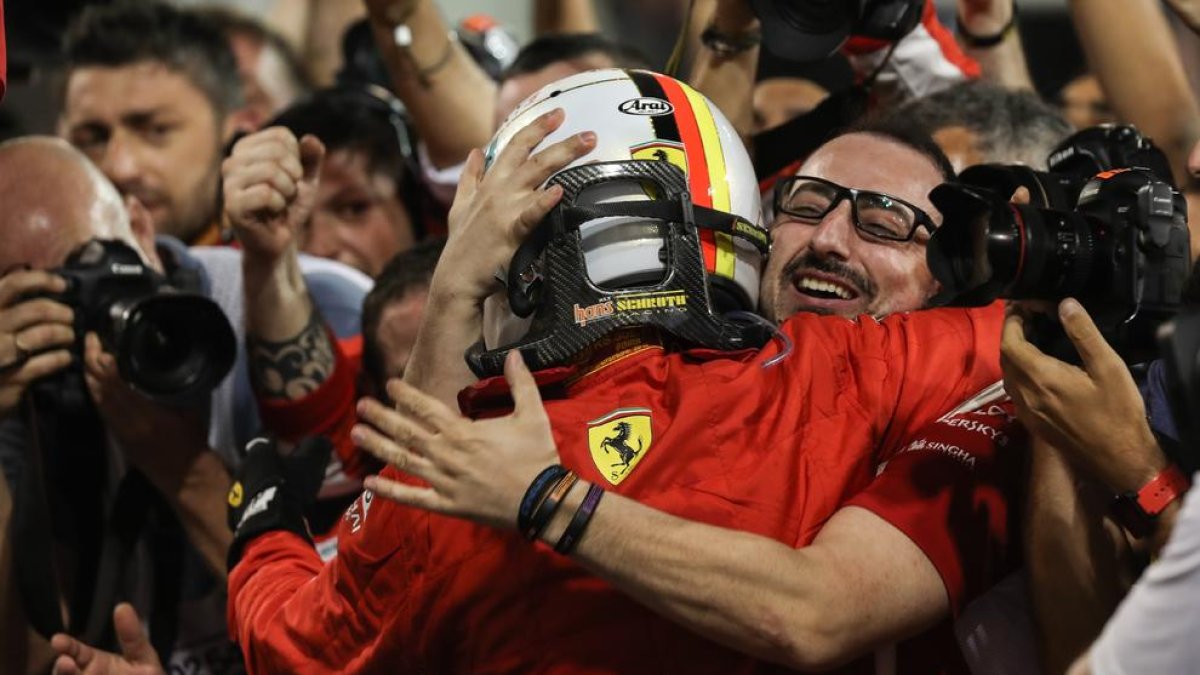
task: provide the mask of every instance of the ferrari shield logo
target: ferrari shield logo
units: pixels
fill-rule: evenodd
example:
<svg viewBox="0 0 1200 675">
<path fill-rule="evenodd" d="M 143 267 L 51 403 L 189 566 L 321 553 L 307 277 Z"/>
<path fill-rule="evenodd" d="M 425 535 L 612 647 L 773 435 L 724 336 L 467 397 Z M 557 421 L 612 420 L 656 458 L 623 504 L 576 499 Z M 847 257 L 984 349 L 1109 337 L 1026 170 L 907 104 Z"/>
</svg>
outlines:
<svg viewBox="0 0 1200 675">
<path fill-rule="evenodd" d="M 656 140 L 651 142 L 638 145 L 630 148 L 630 154 L 633 159 L 646 160 L 669 161 L 683 171 L 687 176 L 688 168 L 686 152 L 681 143 L 663 140 Z M 649 198 L 654 199 L 660 198 L 657 188 L 651 182 L 643 182 L 643 188 Z"/>
<path fill-rule="evenodd" d="M 652 442 L 651 410 L 644 408 L 624 408 L 615 410 L 600 418 L 589 422 L 589 448 L 594 462 L 602 475 L 613 485 L 618 485 L 629 475 L 649 449 Z"/>
<path fill-rule="evenodd" d="M 656 140 L 650 142 L 631 147 L 630 154 L 633 159 L 668 161 L 677 166 L 686 174 L 688 169 L 687 157 L 683 144 L 665 140 Z"/>
</svg>

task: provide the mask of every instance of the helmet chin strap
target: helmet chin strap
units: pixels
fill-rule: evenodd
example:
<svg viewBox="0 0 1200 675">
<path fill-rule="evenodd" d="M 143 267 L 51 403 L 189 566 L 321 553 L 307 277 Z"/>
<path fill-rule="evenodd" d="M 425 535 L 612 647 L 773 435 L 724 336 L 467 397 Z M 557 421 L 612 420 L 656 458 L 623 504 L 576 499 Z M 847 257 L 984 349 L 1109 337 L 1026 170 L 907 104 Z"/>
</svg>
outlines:
<svg viewBox="0 0 1200 675">
<path fill-rule="evenodd" d="M 514 314 L 535 317 L 529 333 L 516 343 L 489 350 L 478 344 L 467 353 L 467 362 L 479 378 L 502 374 L 505 354 L 513 348 L 520 349 L 530 369 L 538 370 L 566 364 L 591 344 L 618 329 L 639 326 L 655 327 L 688 344 L 729 351 L 763 346 L 772 332 L 756 323 L 728 319 L 714 312 L 709 284 L 724 282 L 724 277 L 710 277 L 704 267 L 698 228 L 710 229 L 746 241 L 765 254 L 769 243 L 765 231 L 732 215 L 693 204 L 682 171 L 669 162 L 633 160 L 621 162 L 590 164 L 563 171 L 552 179 L 565 187 L 563 200 L 517 250 L 508 271 L 508 299 Z M 615 216 L 640 218 L 662 222 L 662 252 L 667 272 L 658 282 L 630 288 L 616 289 L 598 287 L 588 277 L 580 226 L 588 221 Z M 583 189 L 613 179 L 641 179 L 656 184 L 664 198 L 586 206 L 574 204 Z M 722 294 L 739 298 L 740 309 L 753 310 L 744 290 L 730 282 Z"/>
</svg>

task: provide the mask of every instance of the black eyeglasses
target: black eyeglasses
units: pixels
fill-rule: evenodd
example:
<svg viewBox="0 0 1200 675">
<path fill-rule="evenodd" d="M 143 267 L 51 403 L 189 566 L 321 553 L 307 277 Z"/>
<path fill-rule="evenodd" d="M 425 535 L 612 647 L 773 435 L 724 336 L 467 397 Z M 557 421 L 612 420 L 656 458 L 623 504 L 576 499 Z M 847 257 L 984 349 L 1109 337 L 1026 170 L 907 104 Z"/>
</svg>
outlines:
<svg viewBox="0 0 1200 675">
<path fill-rule="evenodd" d="M 775 188 L 774 205 L 776 214 L 785 214 L 804 223 L 817 224 L 845 199 L 850 199 L 852 210 L 852 220 L 859 233 L 873 239 L 902 242 L 911 240 L 919 226 L 924 226 L 931 234 L 937 227 L 926 212 L 910 203 L 882 193 L 845 187 L 824 179 L 806 176 L 794 176 L 778 182 Z"/>
</svg>

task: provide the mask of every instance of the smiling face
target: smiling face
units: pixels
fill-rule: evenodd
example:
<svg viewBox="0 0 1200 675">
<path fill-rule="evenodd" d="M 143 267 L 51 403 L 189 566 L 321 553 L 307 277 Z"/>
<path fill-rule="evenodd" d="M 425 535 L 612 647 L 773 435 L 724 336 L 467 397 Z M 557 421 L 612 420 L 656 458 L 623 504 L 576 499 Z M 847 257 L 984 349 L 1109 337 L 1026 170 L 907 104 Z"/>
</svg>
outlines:
<svg viewBox="0 0 1200 675">
<path fill-rule="evenodd" d="M 882 316 L 893 312 L 914 310 L 924 306 L 937 288 L 925 261 L 925 245 L 930 233 L 921 227 L 911 242 L 896 242 L 866 239 L 854 227 L 850 200 L 844 200 L 816 224 L 805 223 L 785 214 L 777 214 L 772 226 L 772 247 L 761 289 L 761 310 L 777 323 L 802 310 L 851 317 L 863 314 Z M 927 195 L 943 178 L 936 165 L 922 153 L 896 141 L 867 133 L 852 133 L 833 139 L 812 154 L 797 173 L 829 180 L 842 186 L 884 193 L 910 203 L 925 211 L 937 224 L 942 220 Z"/>
</svg>

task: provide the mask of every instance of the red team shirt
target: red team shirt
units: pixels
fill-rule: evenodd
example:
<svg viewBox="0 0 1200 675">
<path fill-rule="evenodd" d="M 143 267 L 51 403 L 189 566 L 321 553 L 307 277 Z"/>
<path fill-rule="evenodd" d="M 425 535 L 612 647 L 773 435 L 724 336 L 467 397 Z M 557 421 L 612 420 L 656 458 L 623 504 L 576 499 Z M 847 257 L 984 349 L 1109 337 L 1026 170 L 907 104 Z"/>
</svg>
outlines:
<svg viewBox="0 0 1200 675">
<path fill-rule="evenodd" d="M 567 387 L 567 396 L 545 402 L 562 462 L 586 479 L 650 506 L 695 521 L 756 533 L 797 547 L 807 545 L 834 511 L 849 503 L 873 510 L 905 532 L 928 554 L 945 581 L 955 611 L 980 586 L 996 579 L 966 570 L 1004 544 L 1008 521 L 993 450 L 1010 419 L 989 416 L 995 434 L 941 415 L 999 378 L 998 355 L 1003 308 L 998 305 L 978 310 L 936 310 L 856 322 L 807 314 L 791 318 L 780 328 L 794 341 L 794 352 L 773 367 L 762 367 L 777 349 L 732 354 L 698 350 L 676 354 L 650 348 L 601 368 Z M 281 531 L 252 540 L 229 579 L 229 625 L 251 672 L 522 672 L 622 673 L 635 672 L 739 673 L 781 670 L 709 641 L 653 613 L 540 543 L 530 544 L 513 531 L 500 531 L 374 499 L 368 491 L 348 510 L 338 529 L 338 556 L 326 566 L 303 539 Z M 930 672 L 931 654 L 942 671 L 955 671 L 945 626 L 895 650 L 899 672 Z M 949 513 L 962 513 L 979 535 L 958 545 Z M 868 657 L 839 672 L 873 672 L 875 660 Z M 636 452 L 628 469 L 618 466 L 617 447 Z M 495 388 L 495 382 L 477 385 L 477 392 Z"/>
</svg>

